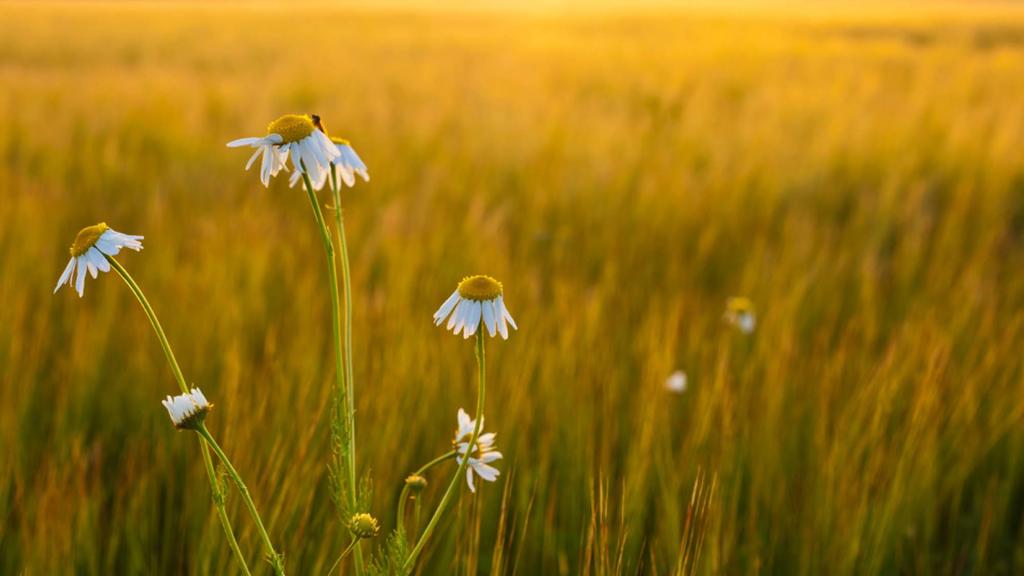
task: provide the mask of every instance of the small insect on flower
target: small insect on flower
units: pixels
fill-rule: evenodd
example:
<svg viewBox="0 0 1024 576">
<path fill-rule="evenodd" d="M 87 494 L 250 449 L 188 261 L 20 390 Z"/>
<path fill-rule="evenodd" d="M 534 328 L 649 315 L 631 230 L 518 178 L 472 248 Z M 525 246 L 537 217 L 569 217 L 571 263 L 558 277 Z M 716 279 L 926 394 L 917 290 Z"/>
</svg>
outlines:
<svg viewBox="0 0 1024 576">
<path fill-rule="evenodd" d="M 753 303 L 748 298 L 738 297 L 732 297 L 727 300 L 726 312 L 723 317 L 727 322 L 735 327 L 745 334 L 750 334 L 756 329 L 756 316 Z"/>
<path fill-rule="evenodd" d="M 200 389 L 192 387 L 191 392 L 172 397 L 168 396 L 162 403 L 167 410 L 175 427 L 179 429 L 195 429 L 201 424 L 213 405 L 207 401 Z"/>
<path fill-rule="evenodd" d="M 482 433 L 484 422 L 483 416 L 481 416 L 481 433 L 478 437 L 473 451 L 469 451 L 469 443 L 476 425 L 476 421 L 471 419 L 465 411 L 460 408 L 457 415 L 458 425 L 453 442 L 457 454 L 456 459 L 460 466 L 468 451 L 476 456 L 470 455 L 466 469 L 467 483 L 471 491 L 475 493 L 474 475 L 478 476 L 485 481 L 494 482 L 500 474 L 499 470 L 489 465 L 493 462 L 502 459 L 503 455 L 494 448 L 496 433 Z"/>
<path fill-rule="evenodd" d="M 674 393 L 681 394 L 686 391 L 688 384 L 688 379 L 686 373 L 680 370 L 673 373 L 669 377 L 665 382 L 665 388 L 669 391 Z"/>
<path fill-rule="evenodd" d="M 435 325 L 439 325 L 448 317 L 446 328 L 456 334 L 463 333 L 465 338 L 474 335 L 482 323 L 492 337 L 499 332 L 504 340 L 508 338 L 508 324 L 514 329 L 518 327 L 503 302 L 503 285 L 493 278 L 482 274 L 465 278 L 460 282 L 457 288 L 435 313 L 433 317 Z"/>
<path fill-rule="evenodd" d="M 371 538 L 377 536 L 380 532 L 380 525 L 377 519 L 367 513 L 358 513 L 352 516 L 349 524 L 349 528 L 353 535 L 360 539 Z"/>
<path fill-rule="evenodd" d="M 72 279 L 77 266 L 77 275 L 73 285 L 81 298 L 84 294 L 84 283 L 87 270 L 95 280 L 99 271 L 106 272 L 112 267 L 105 256 L 115 256 L 125 247 L 139 252 L 143 248 L 141 240 L 145 237 L 138 235 L 128 235 L 112 230 L 105 222 L 81 229 L 69 250 L 71 257 L 55 288 L 54 293 L 65 284 L 72 285 Z"/>
<path fill-rule="evenodd" d="M 271 176 L 276 176 L 282 169 L 287 169 L 286 163 L 290 156 L 292 164 L 300 175 L 304 168 L 317 189 L 321 188 L 326 181 L 331 163 L 342 154 L 322 130 L 319 116 L 309 115 L 287 114 L 268 124 L 266 136 L 236 139 L 228 143 L 228 147 L 250 146 L 256 149 L 246 165 L 247 170 L 262 153 L 261 182 L 268 187 Z"/>
</svg>

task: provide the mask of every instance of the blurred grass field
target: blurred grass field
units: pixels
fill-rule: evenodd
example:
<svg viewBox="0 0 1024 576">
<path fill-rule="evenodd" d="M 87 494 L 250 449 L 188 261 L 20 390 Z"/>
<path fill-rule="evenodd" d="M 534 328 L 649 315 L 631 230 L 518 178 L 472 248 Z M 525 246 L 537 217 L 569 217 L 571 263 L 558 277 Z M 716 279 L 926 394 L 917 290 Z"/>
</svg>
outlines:
<svg viewBox="0 0 1024 576">
<path fill-rule="evenodd" d="M 458 407 L 472 408 L 475 392 L 472 345 L 432 326 L 430 316 L 464 274 L 487 273 L 502 279 L 519 332 L 488 344 L 487 428 L 498 431 L 502 476 L 448 516 L 424 559 L 423 574 L 670 574 L 677 567 L 695 481 L 716 485 L 700 528 L 700 557 L 686 569 L 699 574 L 1021 574 L 1024 559 L 1024 10 L 999 5 L 815 15 L 672 10 L 549 13 L 174 4 L 4 4 L 0 16 L 0 574 L 235 574 L 193 440 L 174 430 L 158 400 L 177 389 L 144 316 L 124 285 L 112 274 L 87 283 L 85 298 L 52 290 L 78 228 L 103 220 L 120 231 L 146 235 L 146 250 L 120 258 L 152 300 L 186 373 L 218 406 L 207 422 L 246 479 L 292 574 L 324 574 L 346 542 L 327 493 L 327 410 L 334 368 L 323 257 L 308 201 L 281 179 L 265 190 L 227 140 L 262 133 L 268 121 L 286 112 L 319 112 L 332 133 L 349 137 L 371 169 L 372 181 L 344 193 L 353 271 L 360 464 L 375 475 L 374 513 L 392 528 L 394 501 L 406 473 L 448 448 Z M 747 338 L 721 322 L 725 300 L 745 294 L 758 306 L 759 330 Z M 236 495 L 228 504 L 251 564 L 261 565 L 257 535 Z M 686 369 L 691 385 L 683 396 L 663 390 L 666 376 Z M 433 502 L 451 467 L 430 477 Z"/>
</svg>

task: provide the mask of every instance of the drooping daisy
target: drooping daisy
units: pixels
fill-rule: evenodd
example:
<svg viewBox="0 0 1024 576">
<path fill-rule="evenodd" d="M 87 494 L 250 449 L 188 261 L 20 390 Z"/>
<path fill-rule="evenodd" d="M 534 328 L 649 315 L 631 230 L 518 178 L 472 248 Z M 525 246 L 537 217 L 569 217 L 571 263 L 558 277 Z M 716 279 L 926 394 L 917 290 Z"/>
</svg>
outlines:
<svg viewBox="0 0 1024 576">
<path fill-rule="evenodd" d="M 350 187 L 354 186 L 356 182 L 355 175 L 361 176 L 367 183 L 370 179 L 367 168 L 348 140 L 330 136 L 331 141 L 336 147 L 340 155 L 330 163 L 338 170 L 344 184 Z M 294 172 L 290 178 L 289 186 L 294 187 L 299 181 L 302 175 L 298 172 Z M 318 190 L 323 187 L 324 181 L 313 181 L 314 187 Z"/>
<path fill-rule="evenodd" d="M 729 323 L 737 328 L 744 334 L 750 334 L 756 329 L 756 316 L 753 303 L 749 299 L 742 297 L 732 297 L 728 299 L 724 319 Z"/>
<path fill-rule="evenodd" d="M 213 406 L 198 388 L 192 388 L 190 392 L 172 397 L 168 396 L 162 403 L 168 411 L 170 417 L 175 427 L 179 429 L 189 429 L 196 428 L 204 420 L 206 415 Z"/>
<path fill-rule="evenodd" d="M 65 284 L 72 285 L 72 279 L 77 266 L 77 275 L 73 285 L 81 298 L 84 294 L 85 275 L 87 270 L 95 280 L 99 271 L 106 272 L 110 270 L 110 264 L 105 256 L 116 256 L 123 247 L 138 251 L 142 249 L 142 235 L 128 235 L 112 230 L 105 222 L 81 229 L 69 250 L 71 257 L 55 288 L 54 293 Z"/>
<path fill-rule="evenodd" d="M 471 419 L 465 411 L 460 408 L 457 415 L 458 425 L 453 443 L 457 453 L 456 460 L 461 465 L 463 458 L 470 452 L 468 459 L 466 471 L 467 483 L 471 491 L 475 493 L 474 475 L 479 476 L 483 481 L 494 482 L 500 474 L 499 470 L 491 466 L 490 463 L 502 459 L 503 455 L 494 448 L 496 433 L 482 433 L 484 422 L 483 416 L 481 416 L 481 433 L 477 438 L 475 450 L 469 451 L 469 443 L 476 425 L 476 421 Z"/>
<path fill-rule="evenodd" d="M 337 167 L 345 184 L 350 187 L 353 187 L 356 181 L 354 176 L 358 174 L 366 183 L 370 180 L 367 168 L 348 140 L 341 138 L 331 137 L 330 139 L 336 146 L 339 152 L 340 156 L 333 161 L 333 165 Z"/>
<path fill-rule="evenodd" d="M 680 394 L 686 391 L 688 383 L 688 379 L 686 373 L 680 370 L 678 370 L 669 376 L 669 377 L 665 382 L 665 388 L 669 391 L 675 393 Z"/>
<path fill-rule="evenodd" d="M 503 302 L 503 288 L 501 283 L 490 277 L 482 274 L 465 278 L 460 282 L 457 288 L 435 313 L 433 317 L 435 325 L 439 325 L 448 317 L 446 329 L 450 329 L 455 334 L 463 333 L 465 338 L 474 335 L 482 323 L 491 337 L 499 332 L 504 340 L 508 338 L 508 325 L 517 330 L 517 326 Z"/>
<path fill-rule="evenodd" d="M 304 167 L 315 188 L 319 189 L 325 183 L 332 162 L 340 156 L 340 152 L 321 129 L 319 116 L 287 114 L 270 123 L 267 128 L 267 136 L 237 139 L 228 143 L 228 147 L 250 146 L 257 149 L 250 158 L 245 169 L 248 169 L 259 155 L 263 155 L 261 167 L 261 182 L 268 187 L 270 177 L 277 175 L 281 169 L 286 169 L 286 163 L 289 157 L 300 178 Z"/>
</svg>

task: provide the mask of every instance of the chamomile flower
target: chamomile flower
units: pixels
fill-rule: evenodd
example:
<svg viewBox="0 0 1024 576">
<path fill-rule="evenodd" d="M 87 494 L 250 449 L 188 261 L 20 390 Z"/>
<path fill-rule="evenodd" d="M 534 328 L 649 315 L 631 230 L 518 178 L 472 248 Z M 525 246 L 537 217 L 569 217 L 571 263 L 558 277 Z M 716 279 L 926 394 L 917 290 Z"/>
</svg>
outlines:
<svg viewBox="0 0 1024 576">
<path fill-rule="evenodd" d="M 303 167 L 317 190 L 325 183 L 332 162 L 342 154 L 321 129 L 319 116 L 290 114 L 282 116 L 268 125 L 266 136 L 237 139 L 227 143 L 228 147 L 250 146 L 256 149 L 246 166 L 247 170 L 262 153 L 261 181 L 265 186 L 269 185 L 270 178 L 286 168 L 286 163 L 289 158 L 300 178 Z"/>
<path fill-rule="evenodd" d="M 72 277 L 75 276 L 74 287 L 81 298 L 84 294 L 84 284 L 87 271 L 95 280 L 99 271 L 106 272 L 110 270 L 110 264 L 106 256 L 116 256 L 123 247 L 138 251 L 142 250 L 142 235 L 128 235 L 112 230 L 105 222 L 81 229 L 69 251 L 71 256 L 54 289 L 54 294 L 63 285 L 72 285 Z"/>
<path fill-rule="evenodd" d="M 501 282 L 483 274 L 464 278 L 452 294 L 433 315 L 435 325 L 439 325 L 448 317 L 446 328 L 456 334 L 463 333 L 465 338 L 473 336 L 481 325 L 485 326 L 490 336 L 500 333 L 503 339 L 508 339 L 508 325 L 517 330 L 517 326 L 503 302 L 503 288 Z"/>
<path fill-rule="evenodd" d="M 348 140 L 340 138 L 332 137 L 330 139 L 338 149 L 340 156 L 331 163 L 338 169 L 345 184 L 350 187 L 353 187 L 356 181 L 355 176 L 359 174 L 366 183 L 370 180 L 367 168 Z"/>
<path fill-rule="evenodd" d="M 481 415 L 481 433 L 478 437 L 473 451 L 470 450 L 469 443 L 476 425 L 476 421 L 471 419 L 465 411 L 460 408 L 457 415 L 458 425 L 453 443 L 457 454 L 456 459 L 460 466 L 464 457 L 469 453 L 466 471 L 467 483 L 470 490 L 475 493 L 474 475 L 488 482 L 494 482 L 500 474 L 499 470 L 489 464 L 503 458 L 502 454 L 494 448 L 496 433 L 482 433 L 484 420 Z"/>
<path fill-rule="evenodd" d="M 688 384 L 688 378 L 685 372 L 679 370 L 670 375 L 668 379 L 665 382 L 665 388 L 669 391 L 674 393 L 681 394 L 686 391 Z"/>
<path fill-rule="evenodd" d="M 199 426 L 213 405 L 209 403 L 199 388 L 192 388 L 190 392 L 172 397 L 168 396 L 162 403 L 168 411 L 170 417 L 175 427 L 179 429 L 193 429 Z"/>
<path fill-rule="evenodd" d="M 356 538 L 361 539 L 372 538 L 379 535 L 381 527 L 378 520 L 368 513 L 357 513 L 350 518 L 349 529 Z"/>
<path fill-rule="evenodd" d="M 741 297 L 730 297 L 727 302 L 726 311 L 723 317 L 726 321 L 740 330 L 743 334 L 750 334 L 756 329 L 756 317 L 754 305 L 749 299 Z"/>
<path fill-rule="evenodd" d="M 331 163 L 338 171 L 344 184 L 350 187 L 354 186 L 356 182 L 356 175 L 361 176 L 367 183 L 370 179 L 366 166 L 347 140 L 330 136 L 331 143 L 336 146 L 339 154 Z M 294 187 L 299 181 L 302 175 L 298 172 L 294 172 L 290 178 L 289 186 Z M 325 182 L 313 180 L 314 188 L 319 190 Z"/>
</svg>

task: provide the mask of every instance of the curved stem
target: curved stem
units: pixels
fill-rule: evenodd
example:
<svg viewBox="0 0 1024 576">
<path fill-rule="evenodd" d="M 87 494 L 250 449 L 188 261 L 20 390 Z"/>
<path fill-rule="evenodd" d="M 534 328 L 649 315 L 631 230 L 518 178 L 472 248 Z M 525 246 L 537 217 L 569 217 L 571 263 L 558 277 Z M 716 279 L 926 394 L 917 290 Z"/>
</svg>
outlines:
<svg viewBox="0 0 1024 576">
<path fill-rule="evenodd" d="M 402 489 L 399 500 L 396 521 L 396 525 L 400 532 L 404 531 L 405 507 L 408 499 L 409 485 L 405 484 Z M 452 450 L 432 460 L 417 470 L 413 475 L 421 475 L 434 466 L 440 463 L 456 456 L 456 452 Z"/>
<path fill-rule="evenodd" d="M 478 326 L 476 353 L 479 374 L 478 379 L 478 390 L 477 405 L 474 430 L 467 446 L 467 454 L 462 460 L 445 493 L 419 539 L 403 565 L 403 572 L 408 574 L 413 566 L 418 555 L 431 535 L 452 497 L 468 464 L 469 456 L 473 451 L 482 426 L 482 413 L 485 400 L 485 361 L 484 332 L 483 327 Z"/>
<path fill-rule="evenodd" d="M 141 289 L 128 272 L 111 256 L 106 256 L 107 260 L 133 293 L 143 308 L 161 345 L 179 387 L 183 393 L 189 393 L 188 387 L 168 340 L 156 315 Z M 224 495 L 217 480 L 209 450 L 206 444 L 200 440 L 199 442 L 204 463 L 212 491 L 211 497 L 216 509 L 217 514 L 231 549 L 244 574 L 250 576 L 250 571 L 239 547 L 226 511 Z"/>
<path fill-rule="evenodd" d="M 355 537 L 349 545 L 340 555 L 332 565 L 327 574 L 327 576 L 331 575 L 340 563 L 351 550 L 356 546 L 360 539 Z"/>
<path fill-rule="evenodd" d="M 336 386 L 338 402 L 336 412 L 345 416 L 344 428 L 347 437 L 344 451 L 347 461 L 342 458 L 343 454 L 339 451 L 337 464 L 340 469 L 347 471 L 346 478 L 348 485 L 349 508 L 354 513 L 357 506 L 357 490 L 354 447 L 354 409 L 351 394 L 351 383 L 345 383 L 348 372 L 343 365 L 341 328 L 340 303 L 334 248 L 328 227 L 314 189 L 303 162 L 300 167 L 305 188 L 317 222 L 326 254 L 333 316 L 332 328 L 335 351 Z M 357 545 L 354 556 L 357 574 L 363 574 L 363 566 L 361 550 Z M 347 254 L 342 261 L 347 270 Z M 351 364 L 348 353 L 343 357 Z M 333 190 L 335 184 L 331 175 L 331 185 Z M 356 543 L 360 539 L 353 537 Z M 336 204 L 338 196 L 335 192 Z M 341 206 L 335 206 L 340 211 Z"/>
<path fill-rule="evenodd" d="M 199 434 L 214 451 L 234 481 L 251 515 L 257 526 L 260 535 L 267 552 L 268 558 L 273 567 L 276 574 L 284 576 L 284 569 L 281 557 L 275 550 L 254 503 L 246 486 L 226 455 L 204 425 L 200 423 L 196 430 Z"/>
</svg>

